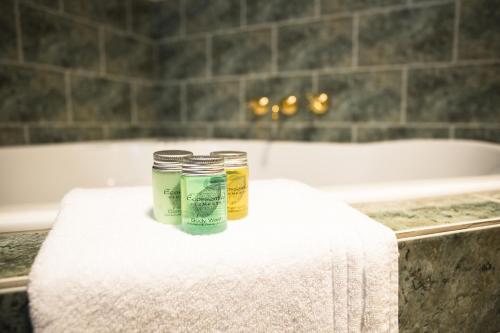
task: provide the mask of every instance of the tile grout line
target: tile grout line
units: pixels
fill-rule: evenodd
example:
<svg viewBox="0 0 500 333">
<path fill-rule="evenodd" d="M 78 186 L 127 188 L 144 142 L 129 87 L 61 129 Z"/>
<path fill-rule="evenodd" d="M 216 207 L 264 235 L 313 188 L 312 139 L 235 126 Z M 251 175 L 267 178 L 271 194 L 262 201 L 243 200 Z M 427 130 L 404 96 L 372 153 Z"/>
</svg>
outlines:
<svg viewBox="0 0 500 333">
<path fill-rule="evenodd" d="M 54 15 L 59 17 L 64 18 L 74 23 L 81 24 L 97 29 L 101 25 L 105 25 L 106 29 L 107 30 L 114 34 L 127 36 L 143 42 L 152 44 L 158 42 L 152 38 L 130 31 L 117 28 L 110 25 L 106 25 L 81 16 L 78 16 L 59 11 L 59 9 L 54 9 L 39 5 L 35 3 L 23 1 L 23 5 L 36 10 L 50 15 Z"/>
<path fill-rule="evenodd" d="M 130 84 L 131 93 L 130 94 L 130 103 L 131 119 L 131 124 L 134 125 L 138 123 L 138 112 L 137 97 L 138 87 L 136 82 Z"/>
<path fill-rule="evenodd" d="M 213 38 L 209 33 L 206 37 L 206 47 L 205 49 L 207 61 L 206 66 L 206 77 L 208 78 L 212 78 L 213 58 Z"/>
<path fill-rule="evenodd" d="M 347 11 L 330 14 L 321 15 L 318 17 L 314 15 L 300 18 L 280 20 L 274 22 L 258 23 L 249 25 L 248 23 L 244 26 L 238 26 L 226 29 L 218 29 L 210 32 L 215 35 L 221 35 L 255 31 L 265 29 L 270 29 L 274 26 L 279 27 L 293 25 L 298 25 L 345 18 L 350 18 L 354 15 L 363 16 L 382 14 L 409 9 L 428 8 L 453 3 L 455 0 L 435 0 L 421 3 L 413 3 L 409 5 L 405 3 L 396 5 L 378 7 L 364 10 L 360 10 L 354 13 Z M 157 42 L 163 42 L 173 40 L 177 40 L 183 37 L 192 38 L 200 37 L 205 33 L 191 33 L 193 34 L 188 34 L 162 38 Z"/>
<path fill-rule="evenodd" d="M 352 20 L 352 52 L 351 67 L 356 68 L 358 67 L 359 55 L 359 16 L 358 14 L 354 14 Z"/>
<path fill-rule="evenodd" d="M 312 93 L 315 94 L 319 93 L 319 75 L 317 71 L 314 71 L 312 74 Z"/>
<path fill-rule="evenodd" d="M 62 74 L 67 71 L 75 75 L 88 77 L 93 78 L 104 78 L 109 80 L 121 82 L 128 83 L 132 81 L 148 83 L 155 84 L 167 85 L 178 84 L 178 82 L 173 82 L 162 80 L 154 80 L 135 77 L 131 77 L 120 75 L 108 73 L 102 74 L 98 71 L 95 71 L 78 68 L 70 69 L 72 68 L 65 68 L 47 64 L 29 62 L 19 63 L 18 61 L 14 61 L 2 59 L 0 59 L 0 65 L 4 65 L 11 66 L 27 68 L 34 70 L 49 71 L 56 72 Z"/>
<path fill-rule="evenodd" d="M 244 76 L 248 79 L 261 79 L 272 78 L 277 76 L 283 78 L 310 76 L 315 70 L 320 75 L 346 74 L 363 73 L 371 73 L 383 71 L 400 71 L 404 68 L 410 69 L 427 69 L 452 68 L 470 66 L 483 66 L 500 64 L 500 58 L 492 59 L 468 60 L 462 60 L 454 64 L 447 62 L 413 63 L 404 64 L 359 66 L 355 69 L 350 67 L 328 68 L 312 70 L 284 71 L 277 73 L 264 72 L 262 73 L 251 73 L 243 75 L 225 75 L 214 76 L 210 79 L 204 78 L 170 79 L 164 80 L 139 78 L 134 78 L 118 74 L 107 73 L 103 75 L 97 71 L 79 68 L 72 68 L 68 69 L 53 65 L 33 62 L 22 62 L 5 59 L 0 59 L 0 64 L 33 69 L 51 71 L 61 73 L 67 70 L 76 75 L 91 77 L 102 77 L 110 80 L 124 82 L 128 83 L 133 79 L 134 81 L 162 85 L 176 85 L 183 82 L 196 83 L 216 82 L 233 80 L 237 80 L 240 76 Z"/>
<path fill-rule="evenodd" d="M 459 45 L 460 20 L 461 10 L 461 0 L 455 0 L 454 21 L 454 32 L 453 36 L 452 53 L 452 63 L 456 63 L 458 61 Z"/>
<path fill-rule="evenodd" d="M 68 70 L 64 74 L 65 99 L 66 101 L 67 123 L 72 124 L 74 119 L 73 114 L 72 90 L 71 85 L 71 76 Z"/>
<path fill-rule="evenodd" d="M 181 96 L 181 115 L 180 120 L 182 124 L 186 124 L 187 122 L 187 84 L 188 83 L 184 82 L 182 83 L 181 84 L 180 90 Z"/>
<path fill-rule="evenodd" d="M 246 100 L 246 90 L 245 92 L 246 86 L 246 81 L 244 77 L 241 77 L 239 83 L 239 107 L 240 113 L 239 122 L 243 125 L 247 124 L 246 123 L 246 103 L 245 98 Z"/>
<path fill-rule="evenodd" d="M 321 0 L 315 0 L 314 7 L 314 17 L 317 18 L 321 17 Z"/>
<path fill-rule="evenodd" d="M 99 59 L 99 71 L 101 74 L 105 74 L 107 69 L 106 66 L 106 50 L 105 31 L 104 29 L 101 25 L 98 29 L 98 39 Z"/>
<path fill-rule="evenodd" d="M 246 20 L 247 12 L 247 5 L 246 0 L 240 0 L 240 7 L 241 5 L 240 14 L 240 26 L 242 27 L 246 27 L 247 25 L 247 18 Z M 254 0 L 250 0 L 252 1 Z"/>
<path fill-rule="evenodd" d="M 356 125 L 352 125 L 351 128 L 351 142 L 355 143 L 358 142 L 358 126 Z"/>
<path fill-rule="evenodd" d="M 160 65 L 160 55 L 159 46 L 158 44 L 154 44 L 153 47 L 153 67 L 155 74 L 153 74 L 153 77 L 157 77 L 159 80 L 162 76 L 162 73 L 159 71 L 161 70 Z"/>
<path fill-rule="evenodd" d="M 14 8 L 15 24 L 17 36 L 16 40 L 17 40 L 16 46 L 17 50 L 18 61 L 22 63 L 23 61 L 24 63 L 23 42 L 22 33 L 21 20 L 19 2 L 19 0 L 15 0 L 14 3 Z"/>
<path fill-rule="evenodd" d="M 270 72 L 250 73 L 239 75 L 219 75 L 211 77 L 213 81 L 222 81 L 237 80 L 240 76 L 244 76 L 249 79 L 263 79 L 276 77 L 276 76 L 284 78 L 297 77 L 303 77 L 311 75 L 313 71 L 317 71 L 321 75 L 345 74 L 364 73 L 372 73 L 384 71 L 401 71 L 404 67 L 409 70 L 416 69 L 443 69 L 470 66 L 493 65 L 500 64 L 500 58 L 496 59 L 486 59 L 461 61 L 454 64 L 446 62 L 417 63 L 380 65 L 360 66 L 356 68 L 348 67 L 326 68 L 311 70 L 282 71 L 275 73 Z M 199 77 L 200 78 L 193 77 L 191 78 L 182 79 L 191 82 L 208 82 L 207 78 Z M 170 80 L 164 80 L 163 82 L 174 84 L 179 83 L 180 79 L 174 79 Z"/>
<path fill-rule="evenodd" d="M 474 196 L 478 198 L 490 201 L 497 203 L 500 203 L 500 199 L 493 198 L 488 196 L 484 194 L 479 193 L 475 193 L 471 195 Z"/>
<path fill-rule="evenodd" d="M 314 123 L 314 126 L 338 128 L 340 127 L 345 128 L 352 126 L 357 126 L 360 128 L 376 128 L 401 127 L 402 125 L 398 122 L 350 122 L 326 121 L 318 120 L 318 122 Z M 47 121 L 25 122 L 21 122 L 7 122 L 2 125 L 9 126 L 18 126 L 29 125 L 36 126 L 40 125 L 47 126 L 64 126 L 68 125 L 68 121 Z M 412 122 L 404 124 L 405 127 L 416 128 L 444 128 L 449 129 L 451 123 L 418 123 Z M 500 130 L 500 126 L 485 123 L 476 124 L 461 123 L 457 124 L 453 124 L 452 126 L 469 129 L 487 128 L 488 129 Z M 290 122 L 286 125 L 297 125 L 304 126 L 311 125 L 310 121 L 304 120 L 300 121 L 296 121 Z M 140 121 L 137 123 L 146 124 L 159 124 L 174 123 L 176 122 L 158 121 Z M 102 123 L 89 121 L 79 125 L 92 126 L 98 126 Z M 127 125 L 130 122 L 120 121 L 115 123 L 117 124 Z M 222 121 L 224 123 L 228 122 Z"/>
<path fill-rule="evenodd" d="M 276 25 L 271 26 L 271 73 L 275 74 L 278 73 L 278 30 Z"/>
<path fill-rule="evenodd" d="M 403 68 L 401 72 L 401 93 L 400 114 L 400 124 L 406 124 L 407 120 L 407 108 L 408 86 L 408 70 L 407 68 Z"/>
<path fill-rule="evenodd" d="M 186 5 L 186 0 L 180 0 L 179 5 L 179 14 L 180 18 L 179 37 L 185 37 L 187 34 L 187 24 Z"/>
<path fill-rule="evenodd" d="M 26 144 L 30 144 L 31 142 L 30 143 L 31 137 L 30 139 L 29 125 L 24 125 L 23 128 L 23 133 L 24 139 Z"/>
<path fill-rule="evenodd" d="M 126 16 L 126 23 L 125 28 L 126 26 L 126 31 L 131 32 L 133 31 L 133 27 L 132 6 L 132 1 L 130 0 L 125 0 Z"/>
<path fill-rule="evenodd" d="M 103 138 L 105 139 L 109 139 L 110 137 L 110 129 L 109 125 L 103 125 L 101 129 L 102 130 Z"/>
</svg>

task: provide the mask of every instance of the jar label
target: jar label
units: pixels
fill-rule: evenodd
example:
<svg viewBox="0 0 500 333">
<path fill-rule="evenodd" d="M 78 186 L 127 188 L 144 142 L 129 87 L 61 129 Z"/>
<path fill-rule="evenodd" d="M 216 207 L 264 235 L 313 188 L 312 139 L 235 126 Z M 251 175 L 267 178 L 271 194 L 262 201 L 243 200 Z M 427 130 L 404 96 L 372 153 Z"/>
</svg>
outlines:
<svg viewBox="0 0 500 333">
<path fill-rule="evenodd" d="M 182 182 L 185 190 L 182 194 L 183 198 L 182 205 L 183 212 L 182 223 L 190 225 L 216 225 L 226 223 L 227 216 L 226 211 L 227 207 L 226 202 L 226 181 L 225 176 L 203 177 L 190 177 Z"/>
</svg>

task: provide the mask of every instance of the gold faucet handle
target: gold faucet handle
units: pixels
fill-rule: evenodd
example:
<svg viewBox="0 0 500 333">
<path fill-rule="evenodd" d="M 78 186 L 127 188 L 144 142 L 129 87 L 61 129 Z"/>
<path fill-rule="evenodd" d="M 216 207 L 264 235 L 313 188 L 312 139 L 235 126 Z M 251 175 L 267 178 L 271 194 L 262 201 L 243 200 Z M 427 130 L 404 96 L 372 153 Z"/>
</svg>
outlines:
<svg viewBox="0 0 500 333">
<path fill-rule="evenodd" d="M 326 113 L 328 111 L 329 105 L 329 99 L 327 94 L 325 93 L 319 93 L 321 94 L 312 95 L 308 95 L 309 104 L 309 108 L 311 112 L 317 115 L 321 115 Z"/>
<path fill-rule="evenodd" d="M 254 115 L 259 117 L 264 115 L 268 113 L 269 111 L 269 98 L 264 96 L 257 99 L 255 99 L 250 101 L 249 105 Z"/>
<path fill-rule="evenodd" d="M 292 95 L 290 95 L 282 100 L 281 105 L 281 113 L 282 113 L 287 116 L 291 116 L 297 113 L 298 107 L 298 100 L 296 96 Z"/>
</svg>

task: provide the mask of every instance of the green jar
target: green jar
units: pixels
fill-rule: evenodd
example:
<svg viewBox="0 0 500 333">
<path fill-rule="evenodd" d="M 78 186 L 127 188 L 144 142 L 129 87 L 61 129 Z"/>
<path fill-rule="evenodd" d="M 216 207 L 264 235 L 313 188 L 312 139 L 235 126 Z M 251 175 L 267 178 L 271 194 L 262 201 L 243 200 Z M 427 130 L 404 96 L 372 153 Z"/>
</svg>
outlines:
<svg viewBox="0 0 500 333">
<path fill-rule="evenodd" d="M 227 196 L 226 177 L 223 158 L 207 156 L 192 156 L 184 161 L 182 170 L 181 183 L 182 229 L 186 232 L 192 234 L 209 234 L 221 232 L 225 230 L 227 225 Z"/>
<path fill-rule="evenodd" d="M 180 183 L 183 159 L 194 155 L 190 152 L 181 150 L 165 150 L 155 152 L 153 155 L 154 162 L 152 172 L 152 181 L 154 208 L 153 209 L 155 219 L 159 222 L 169 224 L 181 224 L 181 204 Z"/>
</svg>

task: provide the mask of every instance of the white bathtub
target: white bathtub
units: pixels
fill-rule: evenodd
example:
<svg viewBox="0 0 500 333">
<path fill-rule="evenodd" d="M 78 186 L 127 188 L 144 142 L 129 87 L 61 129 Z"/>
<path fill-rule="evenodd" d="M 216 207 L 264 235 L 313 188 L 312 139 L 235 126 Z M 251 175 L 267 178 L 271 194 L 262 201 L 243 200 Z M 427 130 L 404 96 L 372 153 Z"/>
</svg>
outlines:
<svg viewBox="0 0 500 333">
<path fill-rule="evenodd" d="M 369 202 L 488 190 L 500 188 L 500 145 L 469 141 L 427 140 L 400 141 L 364 144 L 351 144 L 211 140 L 207 141 L 133 141 L 86 143 L 0 148 L 0 232 L 49 228 L 57 212 L 58 202 L 66 192 L 75 187 L 91 187 L 145 185 L 151 182 L 152 151 L 163 149 L 186 149 L 198 154 L 224 149 L 246 150 L 249 154 L 252 179 L 291 178 L 330 192 L 335 196 L 348 202 Z"/>
</svg>

